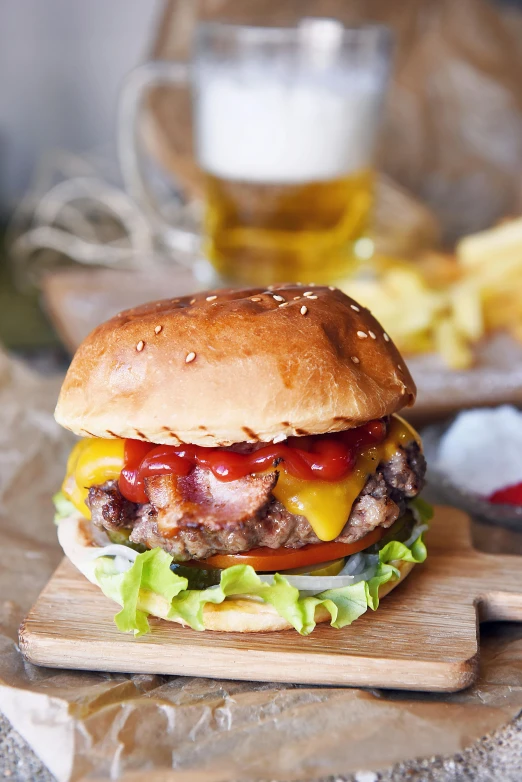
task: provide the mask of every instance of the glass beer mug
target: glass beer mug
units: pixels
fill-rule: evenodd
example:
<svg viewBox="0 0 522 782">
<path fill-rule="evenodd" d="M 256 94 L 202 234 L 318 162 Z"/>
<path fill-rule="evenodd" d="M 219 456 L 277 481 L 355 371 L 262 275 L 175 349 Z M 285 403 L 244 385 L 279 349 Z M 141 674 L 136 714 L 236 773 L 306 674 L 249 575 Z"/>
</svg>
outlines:
<svg viewBox="0 0 522 782">
<path fill-rule="evenodd" d="M 121 115 L 120 150 L 124 177 L 134 196 L 151 206 L 150 190 L 142 178 L 135 142 L 135 123 L 141 98 L 148 88 L 168 83 L 191 85 L 196 156 L 205 178 L 205 210 L 203 251 L 222 280 L 261 285 L 284 281 L 332 282 L 346 275 L 368 251 L 367 235 L 373 200 L 375 142 L 389 71 L 391 43 L 389 29 L 376 25 L 346 28 L 332 19 L 309 19 L 294 28 L 260 28 L 211 23 L 198 26 L 191 63 L 151 62 L 138 69 L 138 82 L 132 80 L 122 103 L 131 109 Z"/>
</svg>

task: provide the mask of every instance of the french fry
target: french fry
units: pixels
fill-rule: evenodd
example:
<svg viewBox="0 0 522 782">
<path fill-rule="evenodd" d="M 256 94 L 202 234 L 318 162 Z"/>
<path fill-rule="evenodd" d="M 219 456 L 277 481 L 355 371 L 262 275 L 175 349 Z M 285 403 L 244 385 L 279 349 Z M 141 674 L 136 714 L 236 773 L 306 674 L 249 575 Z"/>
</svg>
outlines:
<svg viewBox="0 0 522 782">
<path fill-rule="evenodd" d="M 518 252 L 502 257 L 494 256 L 489 264 L 483 266 L 470 268 L 467 272 L 466 278 L 473 281 L 482 288 L 487 288 L 499 285 L 503 286 L 511 279 L 516 282 L 519 278 L 522 271 L 522 244 Z"/>
<path fill-rule="evenodd" d="M 435 342 L 437 350 L 450 368 L 460 370 L 469 368 L 473 362 L 473 354 L 469 346 L 464 337 L 459 330 L 451 316 L 444 316 L 437 321 L 434 328 Z"/>
<path fill-rule="evenodd" d="M 473 347 L 485 335 L 499 329 L 505 330 L 522 342 L 522 218 L 508 221 L 491 229 L 461 239 L 457 246 L 455 256 L 433 253 L 426 254 L 416 263 L 383 257 L 375 259 L 373 266 L 374 277 L 348 281 L 342 288 L 371 309 L 393 338 L 400 350 L 408 354 L 437 351 L 451 368 L 460 369 L 468 367 L 473 363 Z"/>
<path fill-rule="evenodd" d="M 522 296 L 516 293 L 513 295 L 497 294 L 486 298 L 483 307 L 485 324 L 488 331 L 492 331 L 500 329 L 508 329 L 518 323 L 522 323 Z"/>
<path fill-rule="evenodd" d="M 522 247 L 522 218 L 502 223 L 494 228 L 464 237 L 457 243 L 456 252 L 459 261 L 465 268 L 484 264 L 491 265 L 496 258 L 505 258 L 513 254 L 520 256 Z"/>
<path fill-rule="evenodd" d="M 446 307 L 445 295 L 429 289 L 418 272 L 412 269 L 397 268 L 386 271 L 380 279 L 349 282 L 343 287 L 345 291 L 370 309 L 382 324 L 389 329 L 397 343 L 401 344 L 402 339 L 429 329 L 435 315 Z"/>
<path fill-rule="evenodd" d="M 423 332 L 418 332 L 410 335 L 406 335 L 401 338 L 399 343 L 396 343 L 400 350 L 402 352 L 407 355 L 429 353 L 436 350 L 433 335 L 431 327 L 430 329 Z"/>
<path fill-rule="evenodd" d="M 458 283 L 449 290 L 449 298 L 451 302 L 452 313 L 455 324 L 463 336 L 472 342 L 476 342 L 483 336 L 485 328 L 480 294 L 476 286 L 464 281 Z"/>
<path fill-rule="evenodd" d="M 427 284 L 434 288 L 444 288 L 457 282 L 462 278 L 462 269 L 454 255 L 450 255 L 433 252 L 426 252 L 420 258 L 416 265 L 421 272 Z"/>
</svg>

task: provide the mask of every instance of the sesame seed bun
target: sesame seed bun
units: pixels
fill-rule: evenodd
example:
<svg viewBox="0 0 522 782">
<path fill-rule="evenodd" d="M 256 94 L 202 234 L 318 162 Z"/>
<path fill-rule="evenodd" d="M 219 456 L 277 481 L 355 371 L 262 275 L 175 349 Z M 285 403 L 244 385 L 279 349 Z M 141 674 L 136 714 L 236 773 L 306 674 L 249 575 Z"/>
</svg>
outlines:
<svg viewBox="0 0 522 782">
<path fill-rule="evenodd" d="M 155 302 L 122 312 L 93 331 L 79 347 L 64 381 L 55 414 L 57 422 L 79 435 L 106 438 L 132 438 L 167 444 L 192 443 L 205 446 L 225 446 L 240 442 L 265 442 L 290 436 L 340 431 L 392 413 L 414 403 L 416 387 L 396 347 L 371 313 L 336 288 L 286 284 L 267 289 L 219 290 Z"/>
</svg>

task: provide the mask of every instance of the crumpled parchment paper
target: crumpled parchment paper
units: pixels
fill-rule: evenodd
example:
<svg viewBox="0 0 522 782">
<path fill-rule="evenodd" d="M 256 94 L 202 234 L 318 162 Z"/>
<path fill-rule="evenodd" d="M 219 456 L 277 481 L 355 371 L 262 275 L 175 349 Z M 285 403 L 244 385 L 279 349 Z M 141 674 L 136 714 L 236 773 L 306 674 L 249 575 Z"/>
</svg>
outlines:
<svg viewBox="0 0 522 782">
<path fill-rule="evenodd" d="M 0 708 L 59 780 L 142 780 L 144 771 L 151 782 L 174 779 L 207 782 L 235 779 L 311 780 L 331 774 L 366 769 L 378 770 L 405 758 L 455 753 L 515 716 L 522 708 L 522 626 L 494 624 L 482 629 L 482 671 L 479 683 L 468 691 L 453 695 L 429 695 L 367 690 L 276 685 L 177 677 L 91 673 L 38 668 L 24 661 L 16 645 L 19 624 L 62 557 L 52 521 L 51 496 L 61 483 L 71 438 L 54 423 L 52 413 L 59 383 L 33 374 L 0 352 L 0 524 L 2 534 L 0 552 Z M 498 529 L 495 533 L 495 550 L 514 546 L 509 540 L 500 541 Z M 481 548 L 488 543 L 487 528 L 480 537 Z"/>
</svg>

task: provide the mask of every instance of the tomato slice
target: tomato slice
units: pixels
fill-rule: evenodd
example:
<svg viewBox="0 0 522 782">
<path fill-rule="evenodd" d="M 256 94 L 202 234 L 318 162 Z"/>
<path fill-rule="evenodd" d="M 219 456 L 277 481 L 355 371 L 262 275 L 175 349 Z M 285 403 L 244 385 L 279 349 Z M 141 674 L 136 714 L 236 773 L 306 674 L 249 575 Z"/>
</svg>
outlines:
<svg viewBox="0 0 522 782">
<path fill-rule="evenodd" d="M 383 528 L 378 527 L 356 542 L 352 543 L 328 542 L 308 545 L 298 549 L 283 548 L 277 549 L 262 547 L 238 554 L 217 554 L 199 562 L 198 564 L 222 569 L 237 565 L 251 565 L 256 571 L 263 572 L 282 571 L 325 562 L 354 554 L 367 548 L 380 540 L 385 531 Z"/>
</svg>

